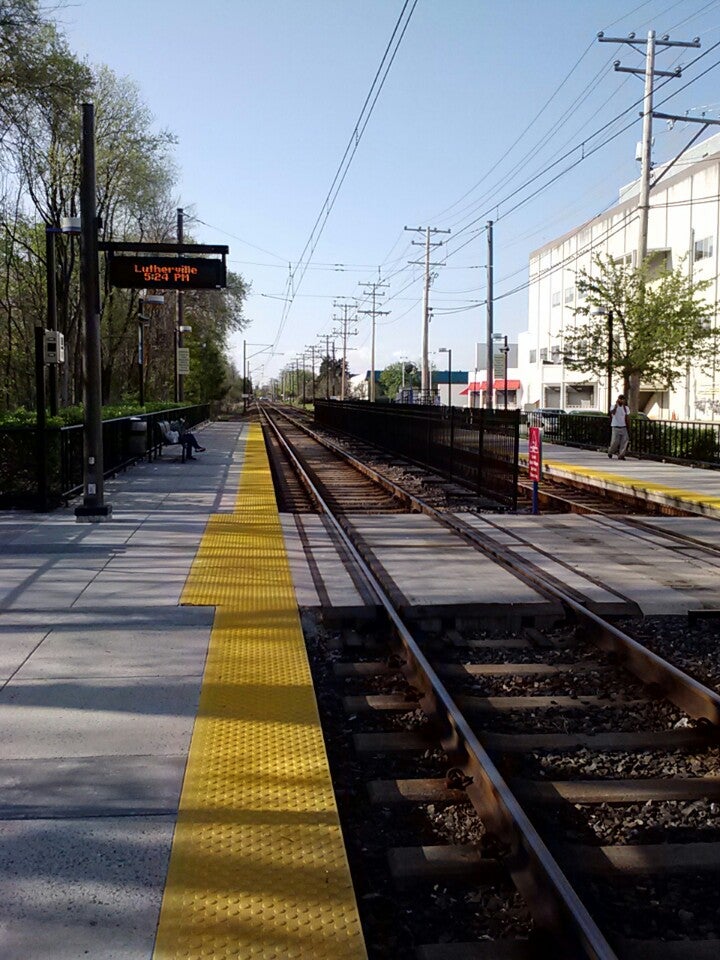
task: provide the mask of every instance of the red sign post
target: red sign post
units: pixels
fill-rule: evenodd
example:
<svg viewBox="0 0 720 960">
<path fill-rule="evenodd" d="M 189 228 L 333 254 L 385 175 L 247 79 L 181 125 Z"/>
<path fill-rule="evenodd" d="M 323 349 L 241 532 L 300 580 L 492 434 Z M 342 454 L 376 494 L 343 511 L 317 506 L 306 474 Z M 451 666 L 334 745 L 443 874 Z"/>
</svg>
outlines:
<svg viewBox="0 0 720 960">
<path fill-rule="evenodd" d="M 541 478 L 542 470 L 542 447 L 541 432 L 539 427 L 530 427 L 528 431 L 528 474 L 529 478 L 533 483 L 532 508 L 532 514 L 538 514 L 538 484 Z"/>
</svg>

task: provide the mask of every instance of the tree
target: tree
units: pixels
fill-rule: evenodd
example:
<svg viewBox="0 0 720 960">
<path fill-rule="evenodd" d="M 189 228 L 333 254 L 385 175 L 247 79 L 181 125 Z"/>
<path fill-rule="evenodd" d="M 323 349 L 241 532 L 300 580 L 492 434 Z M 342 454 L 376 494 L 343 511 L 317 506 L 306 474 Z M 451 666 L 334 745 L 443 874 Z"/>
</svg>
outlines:
<svg viewBox="0 0 720 960">
<path fill-rule="evenodd" d="M 334 396 L 339 396 L 341 392 L 343 359 L 333 359 L 328 356 L 323 356 L 319 365 L 319 370 L 315 382 L 315 394 L 317 397 Z M 349 380 L 351 375 L 346 362 L 346 384 Z"/>
<path fill-rule="evenodd" d="M 595 258 L 595 272 L 581 271 L 577 280 L 578 293 L 585 303 L 573 310 L 576 320 L 575 328 L 564 331 L 563 352 L 567 369 L 590 373 L 600 379 L 610 370 L 623 378 L 624 389 L 631 411 L 637 413 L 641 380 L 661 383 L 671 389 L 684 373 L 684 368 L 690 360 L 711 363 L 717 349 L 720 332 L 710 325 L 717 305 L 699 296 L 710 286 L 710 281 L 695 281 L 680 268 L 658 271 L 652 254 L 640 267 L 632 267 L 616 262 L 608 256 Z M 612 344 L 609 343 L 608 314 L 612 311 Z"/>
<path fill-rule="evenodd" d="M 0 132 L 2 140 L 11 129 L 25 129 L 29 108 L 36 108 L 57 114 L 79 100 L 87 90 L 91 81 L 90 70 L 71 54 L 63 38 L 47 17 L 36 0 L 0 0 Z"/>
<path fill-rule="evenodd" d="M 420 372 L 415 364 L 404 361 L 400 361 L 389 365 L 384 368 L 380 375 L 380 381 L 385 395 L 394 399 L 401 389 L 403 381 L 403 367 L 405 368 L 404 373 L 404 379 L 405 387 L 421 387 L 421 377 Z"/>
<path fill-rule="evenodd" d="M 34 324 L 45 315 L 45 225 L 57 228 L 63 216 L 78 214 L 80 171 L 80 117 L 78 97 L 87 93 L 90 80 L 96 109 L 97 210 L 102 223 L 101 240 L 130 241 L 174 241 L 177 203 L 173 196 L 176 172 L 171 152 L 175 139 L 168 131 L 158 131 L 134 83 L 101 66 L 91 71 L 73 61 L 55 27 L 39 18 L 34 0 L 0 0 L 0 25 L 14 25 L 16 41 L 0 38 L 0 91 L 7 96 L 0 108 L 0 364 L 5 382 L 0 408 L 34 403 L 33 355 Z M 197 349 L 192 361 L 199 370 L 193 393 L 214 399 L 226 392 L 227 335 L 246 326 L 241 311 L 247 288 L 241 277 L 229 274 L 227 291 L 186 292 L 186 315 L 195 332 Z M 106 403 L 137 393 L 137 291 L 116 289 L 109 285 L 105 257 L 101 257 L 102 396 Z M 57 233 L 56 240 L 58 326 L 66 339 L 66 362 L 60 370 L 61 404 L 82 400 L 82 329 L 77 260 L 78 244 Z M 174 394 L 175 297 L 171 294 L 165 307 L 153 311 L 145 342 L 147 396 L 169 400 Z M 27 71 L 21 69 L 23 57 L 32 59 Z M 40 71 L 40 53 L 47 61 L 44 73 Z M 36 38 L 30 49 L 28 36 Z"/>
</svg>

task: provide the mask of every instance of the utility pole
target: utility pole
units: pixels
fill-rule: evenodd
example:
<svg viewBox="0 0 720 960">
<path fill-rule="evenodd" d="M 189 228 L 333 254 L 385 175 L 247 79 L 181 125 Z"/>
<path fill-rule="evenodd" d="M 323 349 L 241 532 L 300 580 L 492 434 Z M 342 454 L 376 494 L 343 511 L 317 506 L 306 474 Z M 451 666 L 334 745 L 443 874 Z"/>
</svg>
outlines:
<svg viewBox="0 0 720 960">
<path fill-rule="evenodd" d="M 598 34 L 599 42 L 628 44 L 636 48 L 645 44 L 646 48 L 644 68 L 633 68 L 621 66 L 620 61 L 615 61 L 614 66 L 615 71 L 644 76 L 643 121 L 643 127 L 641 149 L 641 165 L 640 192 L 638 205 L 639 223 L 637 266 L 642 266 L 647 254 L 649 207 L 650 189 L 656 184 L 651 184 L 652 160 L 651 161 L 654 78 L 659 76 L 672 77 L 680 77 L 682 73 L 680 66 L 671 71 L 655 70 L 656 47 L 673 47 L 700 48 L 700 38 L 695 38 L 691 41 L 673 41 L 666 35 L 661 38 L 656 38 L 655 31 L 649 30 L 646 40 L 638 40 L 633 33 L 626 38 L 605 37 L 603 33 Z"/>
<path fill-rule="evenodd" d="M 409 228 L 405 226 L 405 231 L 425 233 L 425 258 L 424 265 L 425 269 L 423 303 L 422 332 L 421 381 L 421 403 L 429 403 L 431 396 L 431 384 L 429 364 L 429 320 L 430 316 L 429 301 L 429 292 L 431 280 L 430 266 L 438 266 L 442 264 L 430 264 L 430 249 L 434 246 L 443 246 L 443 241 L 431 243 L 430 237 L 434 234 L 448 234 L 452 231 L 427 227 Z M 412 241 L 413 245 L 423 245 L 418 242 Z M 411 263 L 421 263 L 416 260 Z"/>
<path fill-rule="evenodd" d="M 183 336 L 184 314 L 183 292 L 178 289 L 176 302 L 175 356 L 174 360 L 175 380 L 175 402 L 182 402 L 184 398 L 184 383 L 183 376 L 179 373 L 178 350 L 183 347 Z M 182 208 L 177 208 L 177 244 L 182 246 L 184 239 L 184 212 Z M 243 369 L 243 377 L 245 372 Z"/>
<path fill-rule="evenodd" d="M 320 340 L 324 339 L 325 341 L 326 380 L 326 399 L 330 400 L 330 334 L 325 334 L 323 335 L 317 335 Z M 320 369 L 319 374 L 320 376 Z"/>
<path fill-rule="evenodd" d="M 494 380 L 493 357 L 494 302 L 493 285 L 493 221 L 487 221 L 487 253 L 488 259 L 487 270 L 486 323 L 486 401 L 485 405 L 488 410 L 493 410 L 493 394 Z"/>
<path fill-rule="evenodd" d="M 315 352 L 316 348 L 314 344 L 313 344 L 305 348 L 310 351 L 311 357 L 311 379 L 312 397 L 313 405 L 316 399 L 315 392 Z"/>
<path fill-rule="evenodd" d="M 368 397 L 369 401 L 374 403 L 376 398 L 375 371 L 376 318 L 378 316 L 387 315 L 390 311 L 382 311 L 377 309 L 377 299 L 385 296 L 384 292 L 377 293 L 379 289 L 388 286 L 388 284 L 379 281 L 365 284 L 360 283 L 364 288 L 362 292 L 365 297 L 372 296 L 372 310 L 358 310 L 358 314 L 370 315 L 372 319 L 371 336 L 371 360 L 370 381 L 368 391 Z"/>
<path fill-rule="evenodd" d="M 348 313 L 353 306 L 345 302 L 341 302 L 335 301 L 333 305 L 342 309 L 343 313 L 342 319 L 336 316 L 332 317 L 336 321 L 342 322 L 342 331 L 333 331 L 333 335 L 341 335 L 343 339 L 343 354 L 341 376 L 341 401 L 345 401 L 347 385 L 346 383 L 347 353 L 347 340 L 348 336 L 357 336 L 357 330 L 348 333 Z"/>
<path fill-rule="evenodd" d="M 615 71 L 644 76 L 644 92 L 642 117 L 643 125 L 641 148 L 641 170 L 638 209 L 639 223 L 637 261 L 636 266 L 641 269 L 647 257 L 648 239 L 648 230 L 651 188 L 655 186 L 664 173 L 651 182 L 652 164 L 652 121 L 654 116 L 670 119 L 687 119 L 683 117 L 672 117 L 662 114 L 653 114 L 654 78 L 659 76 L 672 77 L 680 77 L 682 73 L 680 66 L 671 71 L 655 70 L 656 47 L 671 47 L 700 48 L 700 38 L 695 38 L 691 41 L 672 41 L 667 34 L 658 39 L 654 30 L 649 30 L 646 40 L 638 40 L 633 32 L 626 38 L 605 37 L 603 33 L 598 34 L 598 42 L 628 44 L 636 48 L 646 44 L 644 68 L 634 68 L 621 66 L 620 61 L 615 61 L 614 66 Z M 639 390 L 639 375 L 630 375 L 630 409 L 636 409 Z M 707 125 L 706 121 L 696 117 L 695 122 L 701 122 Z"/>
</svg>

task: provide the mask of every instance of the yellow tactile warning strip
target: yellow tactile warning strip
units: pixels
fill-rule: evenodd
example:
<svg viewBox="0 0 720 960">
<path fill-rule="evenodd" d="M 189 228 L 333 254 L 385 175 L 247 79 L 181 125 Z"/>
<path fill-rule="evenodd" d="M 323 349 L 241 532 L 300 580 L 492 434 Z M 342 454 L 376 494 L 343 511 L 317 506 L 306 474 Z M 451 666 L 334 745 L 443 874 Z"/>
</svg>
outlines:
<svg viewBox="0 0 720 960">
<path fill-rule="evenodd" d="M 211 517 L 180 602 L 217 605 L 171 855 L 154 956 L 155 960 L 209 958 L 285 958 L 361 960 L 366 954 L 334 798 L 310 672 L 261 429 L 251 425 L 234 514 Z"/>
<path fill-rule="evenodd" d="M 720 497 L 681 488 L 674 488 L 655 482 L 638 479 L 587 467 L 570 464 L 559 461 L 543 460 L 543 466 L 553 469 L 558 473 L 574 474 L 581 478 L 596 479 L 604 483 L 628 488 L 636 492 L 655 493 L 675 501 L 702 506 L 709 510 L 720 511 Z M 527 454 L 521 454 L 521 460 L 527 460 Z"/>
</svg>

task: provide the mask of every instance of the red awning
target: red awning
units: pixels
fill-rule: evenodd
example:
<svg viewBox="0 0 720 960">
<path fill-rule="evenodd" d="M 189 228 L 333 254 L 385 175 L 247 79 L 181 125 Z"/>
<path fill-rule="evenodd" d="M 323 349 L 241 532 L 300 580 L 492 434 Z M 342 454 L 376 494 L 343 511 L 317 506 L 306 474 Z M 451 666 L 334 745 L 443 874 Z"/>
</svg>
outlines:
<svg viewBox="0 0 720 960">
<path fill-rule="evenodd" d="M 486 390 L 487 380 L 480 382 L 471 382 L 465 390 L 461 391 L 461 395 L 466 395 L 471 392 L 482 392 Z M 493 385 L 494 391 L 499 391 L 503 392 L 506 388 L 504 379 L 495 379 Z M 507 379 L 507 391 L 520 389 L 521 383 L 519 380 L 515 380 Z"/>
</svg>

